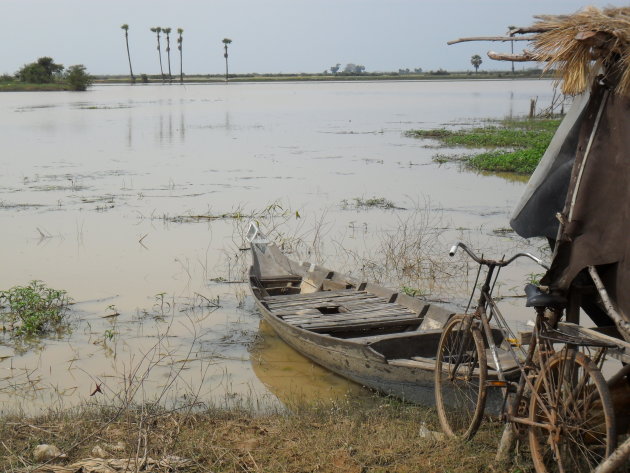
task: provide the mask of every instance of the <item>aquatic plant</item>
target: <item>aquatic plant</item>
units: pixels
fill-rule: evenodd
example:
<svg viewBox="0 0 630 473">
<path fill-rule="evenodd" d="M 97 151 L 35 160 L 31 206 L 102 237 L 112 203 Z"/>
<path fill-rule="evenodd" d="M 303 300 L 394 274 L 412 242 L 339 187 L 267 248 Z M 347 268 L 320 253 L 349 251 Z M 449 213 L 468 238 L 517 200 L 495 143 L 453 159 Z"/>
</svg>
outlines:
<svg viewBox="0 0 630 473">
<path fill-rule="evenodd" d="M 13 331 L 16 336 L 34 335 L 57 330 L 63 326 L 71 300 L 65 290 L 58 290 L 47 287 L 42 281 L 33 280 L 26 286 L 16 286 L 10 289 L 0 292 L 0 320 L 8 325 L 8 329 Z M 3 329 L 7 331 L 7 327 L 3 325 Z"/>
</svg>

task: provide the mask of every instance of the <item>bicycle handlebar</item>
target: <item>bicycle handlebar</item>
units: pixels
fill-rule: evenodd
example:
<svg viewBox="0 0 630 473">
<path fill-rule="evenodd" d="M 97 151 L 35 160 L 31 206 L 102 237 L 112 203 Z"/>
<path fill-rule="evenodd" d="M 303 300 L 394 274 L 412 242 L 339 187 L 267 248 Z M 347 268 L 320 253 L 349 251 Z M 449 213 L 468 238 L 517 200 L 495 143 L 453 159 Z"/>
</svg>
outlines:
<svg viewBox="0 0 630 473">
<path fill-rule="evenodd" d="M 458 242 L 452 246 L 449 252 L 450 257 L 454 256 L 459 246 L 477 263 L 489 266 L 496 266 L 503 267 L 508 265 L 518 258 L 522 257 L 526 257 L 532 260 L 547 270 L 550 268 L 538 258 L 530 253 L 518 253 L 507 260 L 503 259 L 499 260 L 484 259 L 479 257 L 462 242 Z"/>
</svg>

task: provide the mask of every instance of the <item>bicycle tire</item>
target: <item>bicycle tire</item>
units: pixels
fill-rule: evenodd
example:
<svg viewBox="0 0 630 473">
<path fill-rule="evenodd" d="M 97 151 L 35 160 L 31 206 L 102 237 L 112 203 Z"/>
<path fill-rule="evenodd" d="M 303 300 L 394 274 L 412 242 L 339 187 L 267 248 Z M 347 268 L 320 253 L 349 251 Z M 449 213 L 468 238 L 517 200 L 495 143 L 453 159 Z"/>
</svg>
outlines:
<svg viewBox="0 0 630 473">
<path fill-rule="evenodd" d="M 530 403 L 529 419 L 540 424 L 548 424 L 548 428 L 533 426 L 529 427 L 529 442 L 532 459 L 537 473 L 574 472 L 590 472 L 602 461 L 613 452 L 616 446 L 616 433 L 614 412 L 610 393 L 606 382 L 598 367 L 584 354 L 572 349 L 566 349 L 551 356 L 543 367 L 535 383 Z"/>
<path fill-rule="evenodd" d="M 487 390 L 486 386 L 487 372 L 487 363 L 484 342 L 479 329 L 471 323 L 468 330 L 462 330 L 463 326 L 470 321 L 470 316 L 457 315 L 452 317 L 445 327 L 439 342 L 436 359 L 435 374 L 435 398 L 438 415 L 442 429 L 447 436 L 461 438 L 467 440 L 473 438 L 479 427 L 484 414 Z M 463 355 L 461 362 L 457 363 L 460 349 Z"/>
</svg>

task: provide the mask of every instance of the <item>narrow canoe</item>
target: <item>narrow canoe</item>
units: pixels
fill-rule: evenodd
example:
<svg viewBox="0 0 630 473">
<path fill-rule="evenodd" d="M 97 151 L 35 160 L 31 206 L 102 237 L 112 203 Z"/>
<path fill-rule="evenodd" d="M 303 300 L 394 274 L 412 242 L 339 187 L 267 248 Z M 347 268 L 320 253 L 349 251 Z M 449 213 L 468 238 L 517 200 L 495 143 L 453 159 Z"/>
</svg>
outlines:
<svg viewBox="0 0 630 473">
<path fill-rule="evenodd" d="M 435 356 L 443 327 L 455 311 L 367 282 L 362 282 L 315 264 L 297 262 L 289 258 L 273 243 L 262 234 L 256 225 L 252 223 L 248 233 L 252 254 L 252 264 L 249 271 L 250 287 L 256 302 L 265 319 L 286 343 L 316 363 L 363 386 L 410 402 L 434 406 L 434 380 Z M 489 394 L 487 407 L 490 412 L 497 410 L 501 401 L 498 390 L 496 397 Z M 493 370 L 489 365 L 489 377 Z"/>
</svg>

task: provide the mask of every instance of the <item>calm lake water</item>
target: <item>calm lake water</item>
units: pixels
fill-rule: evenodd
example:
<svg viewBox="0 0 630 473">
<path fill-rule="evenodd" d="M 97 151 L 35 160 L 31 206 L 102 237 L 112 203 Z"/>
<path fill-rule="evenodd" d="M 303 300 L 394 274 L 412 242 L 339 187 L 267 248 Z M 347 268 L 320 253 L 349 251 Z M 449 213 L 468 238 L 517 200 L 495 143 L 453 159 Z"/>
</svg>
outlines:
<svg viewBox="0 0 630 473">
<path fill-rule="evenodd" d="M 536 252 L 541 242 L 525 242 L 504 231 L 511 210 L 523 190 L 524 181 L 513 176 L 486 175 L 432 162 L 434 154 L 463 152 L 436 148 L 436 143 L 403 136 L 409 129 L 466 126 L 488 119 L 527 114 L 531 97 L 548 106 L 554 90 L 550 81 L 377 82 L 98 86 L 84 93 L 1 93 L 0 124 L 3 141 L 0 182 L 0 215 L 3 231 L 1 289 L 38 280 L 67 291 L 74 300 L 71 331 L 57 337 L 15 345 L 6 334 L 0 341 L 0 409 L 29 411 L 125 396 L 176 403 L 191 399 L 218 404 L 239 402 L 273 406 L 309 392 L 323 398 L 364 392 L 305 361 L 259 326 L 260 319 L 242 277 L 249 260 L 242 237 L 248 219 L 207 217 L 257 215 L 263 228 L 285 234 L 288 248 L 343 272 L 366 271 L 385 240 L 400 233 L 401 224 L 430 229 L 428 252 L 439 268 L 450 267 L 446 253 L 452 240 L 463 239 L 495 256 L 524 248 Z M 499 288 L 505 295 L 517 294 L 534 267 L 525 263 L 506 272 Z M 466 284 L 427 284 L 431 297 L 460 303 L 466 299 Z M 385 198 L 401 210 L 356 209 L 354 199 Z M 522 300 L 509 300 L 509 317 L 517 327 L 532 315 L 520 308 Z M 389 285 L 401 285 L 401 281 L 374 269 Z M 467 279 L 454 264 L 453 277 Z M 98 383 L 104 393 L 89 397 Z"/>
</svg>

